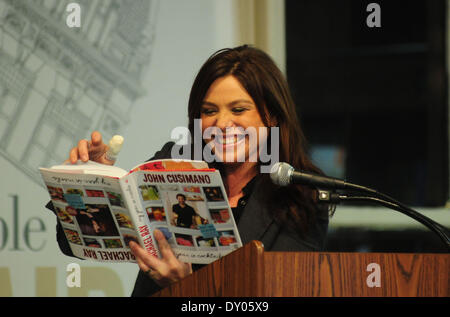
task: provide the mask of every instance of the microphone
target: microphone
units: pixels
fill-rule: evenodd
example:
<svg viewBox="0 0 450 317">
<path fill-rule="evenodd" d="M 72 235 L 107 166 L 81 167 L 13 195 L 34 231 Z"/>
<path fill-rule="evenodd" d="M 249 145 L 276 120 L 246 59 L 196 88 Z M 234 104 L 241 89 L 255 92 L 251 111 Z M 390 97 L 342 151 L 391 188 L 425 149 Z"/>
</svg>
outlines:
<svg viewBox="0 0 450 317">
<path fill-rule="evenodd" d="M 271 180 L 276 184 L 282 186 L 287 186 L 291 184 L 299 184 L 303 185 L 314 186 L 325 189 L 344 189 L 350 186 L 349 184 L 342 180 L 334 178 L 297 171 L 292 166 L 287 163 L 281 162 L 277 162 L 272 166 L 270 174 Z"/>
<path fill-rule="evenodd" d="M 342 200 L 349 201 L 368 201 L 378 203 L 384 206 L 400 212 L 414 219 L 427 227 L 439 236 L 446 245 L 448 250 L 450 250 L 450 239 L 446 233 L 447 229 L 438 223 L 385 194 L 379 192 L 374 189 L 351 183 L 339 179 L 297 171 L 292 166 L 287 163 L 281 162 L 277 162 L 271 167 L 270 177 L 272 182 L 280 186 L 287 186 L 291 184 L 298 184 L 325 189 L 344 189 L 364 192 L 374 196 L 360 196 L 342 195 L 319 190 L 319 194 L 318 198 L 319 202 L 338 203 Z"/>
</svg>

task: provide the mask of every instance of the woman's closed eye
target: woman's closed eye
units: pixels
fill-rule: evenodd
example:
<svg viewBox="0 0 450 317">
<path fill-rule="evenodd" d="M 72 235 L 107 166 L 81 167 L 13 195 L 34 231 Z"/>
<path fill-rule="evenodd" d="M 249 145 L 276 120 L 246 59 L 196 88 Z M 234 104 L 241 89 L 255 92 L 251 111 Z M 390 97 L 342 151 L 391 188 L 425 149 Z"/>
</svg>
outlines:
<svg viewBox="0 0 450 317">
<path fill-rule="evenodd" d="M 238 115 L 242 114 L 251 109 L 251 106 L 244 105 L 240 104 L 238 105 L 236 101 L 236 104 L 232 104 L 228 107 L 223 109 L 219 107 L 207 104 L 204 105 L 200 110 L 202 115 L 210 116 L 215 115 L 222 111 L 228 111 L 236 115 Z"/>
<path fill-rule="evenodd" d="M 248 110 L 247 108 L 243 107 L 235 107 L 231 109 L 232 112 L 236 114 L 239 114 L 244 112 Z"/>
<path fill-rule="evenodd" d="M 216 109 L 210 108 L 202 108 L 201 110 L 201 114 L 208 115 L 212 115 L 216 113 L 217 111 Z"/>
<path fill-rule="evenodd" d="M 201 114 L 208 115 L 213 115 L 217 113 L 218 111 L 215 109 L 208 108 L 204 108 L 202 109 L 201 110 Z M 248 110 L 247 108 L 243 107 L 236 107 L 231 109 L 231 112 L 235 114 L 240 114 Z"/>
</svg>

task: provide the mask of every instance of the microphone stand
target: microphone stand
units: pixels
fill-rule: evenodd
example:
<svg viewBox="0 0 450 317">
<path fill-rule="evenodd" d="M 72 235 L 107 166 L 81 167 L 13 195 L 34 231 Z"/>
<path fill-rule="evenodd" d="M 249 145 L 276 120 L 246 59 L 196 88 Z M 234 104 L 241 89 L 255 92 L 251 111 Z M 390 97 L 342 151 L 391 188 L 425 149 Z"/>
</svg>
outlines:
<svg viewBox="0 0 450 317">
<path fill-rule="evenodd" d="M 390 197 L 386 195 L 369 188 L 357 185 L 347 183 L 350 188 L 364 191 L 379 197 L 367 196 L 356 196 L 340 194 L 334 191 L 327 191 L 318 189 L 318 198 L 319 202 L 334 204 L 338 204 L 342 201 L 362 201 L 376 203 L 386 207 L 400 212 L 414 219 L 428 228 L 433 232 L 439 236 L 446 246 L 450 253 L 450 240 L 448 236 L 445 232 L 447 229 L 438 223 L 416 211 L 410 208 Z"/>
</svg>

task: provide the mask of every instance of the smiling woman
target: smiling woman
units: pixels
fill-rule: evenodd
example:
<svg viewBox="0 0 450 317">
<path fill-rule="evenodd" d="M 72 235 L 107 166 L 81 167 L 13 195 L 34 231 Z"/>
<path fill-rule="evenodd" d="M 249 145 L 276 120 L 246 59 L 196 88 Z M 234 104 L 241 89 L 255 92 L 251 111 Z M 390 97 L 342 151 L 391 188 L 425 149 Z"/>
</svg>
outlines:
<svg viewBox="0 0 450 317">
<path fill-rule="evenodd" d="M 276 210 L 285 209 L 273 203 L 283 197 L 290 211 L 277 213 L 284 220 L 291 219 L 294 226 L 301 227 L 300 231 L 306 232 L 314 214 L 315 204 L 312 199 L 313 193 L 306 188 L 294 187 L 282 190 L 274 186 L 267 175 L 258 173 L 257 168 L 263 164 L 258 156 L 257 163 L 249 159 L 256 150 L 256 145 L 249 141 L 248 136 L 243 137 L 242 130 L 256 129 L 258 148 L 264 147 L 278 150 L 277 157 L 281 161 L 287 162 L 296 168 L 321 174 L 319 169 L 312 164 L 306 153 L 306 141 L 304 137 L 286 79 L 274 62 L 266 53 L 256 48 L 245 45 L 236 48 L 219 50 L 208 59 L 200 70 L 193 84 L 190 96 L 188 110 L 190 133 L 194 136 L 195 124 L 200 122 L 204 137 L 204 145 L 209 145 L 216 156 L 220 158 L 214 166 L 221 170 L 229 199 L 231 204 L 236 203 L 243 194 L 241 189 L 258 174 L 266 191 L 267 203 L 276 215 Z M 273 139 L 271 133 L 267 133 L 267 138 L 261 137 L 261 128 L 274 128 L 278 130 L 279 138 Z M 205 133 L 210 128 L 217 132 Z M 245 156 L 244 163 L 237 158 Z M 278 146 L 272 147 L 274 141 Z M 226 138 L 220 138 L 221 133 Z M 245 142 L 241 147 L 239 142 Z M 220 136 L 215 138 L 215 134 Z"/>
<path fill-rule="evenodd" d="M 228 163 L 237 162 L 248 161 L 250 157 L 250 152 L 257 152 L 257 144 L 250 142 L 248 134 L 244 131 L 250 127 L 256 129 L 257 133 L 255 140 L 259 140 L 259 128 L 266 127 L 262 120 L 256 105 L 252 98 L 234 76 L 228 74 L 228 76 L 217 79 L 210 87 L 205 96 L 201 111 L 201 128 L 205 137 L 205 129 L 212 128 L 213 132 L 208 134 L 209 138 L 204 141 L 211 147 L 212 151 L 219 159 L 219 161 Z"/>
<path fill-rule="evenodd" d="M 220 171 L 227 193 L 218 193 L 214 187 L 208 188 L 207 195 L 209 202 L 228 198 L 243 244 L 257 239 L 262 242 L 266 251 L 309 251 L 320 250 L 323 246 L 328 225 L 328 209 L 316 204 L 315 191 L 306 187 L 295 185 L 282 188 L 272 182 L 268 173 L 264 173 L 260 167 L 268 161 L 263 160 L 259 148 L 266 147 L 277 150 L 276 157 L 298 169 L 310 172 L 321 173 L 311 162 L 305 151 L 305 142 L 286 80 L 281 72 L 269 56 L 262 51 L 245 45 L 216 52 L 203 65 L 194 81 L 189 100 L 188 110 L 190 135 L 195 138 L 195 131 L 202 131 L 202 149 L 207 145 L 218 159 L 208 165 Z M 147 296 L 185 277 L 198 268 L 178 260 L 162 232 L 155 229 L 154 236 L 161 252 L 162 258 L 153 256 L 137 244 L 130 241 L 130 247 L 137 260 L 140 270 L 132 296 Z M 91 141 L 80 142 L 71 152 L 72 162 L 87 157 L 103 163 L 107 148 L 98 132 L 93 132 Z M 149 160 L 172 158 L 174 142 L 169 142 Z M 225 244 L 230 237 L 224 235 L 220 241 Z M 196 160 L 201 159 L 192 151 Z M 270 143 L 279 145 L 272 148 Z M 251 159 L 256 152 L 256 160 Z M 195 139 L 190 145 L 195 146 Z M 61 246 L 65 241 L 59 241 Z"/>
</svg>

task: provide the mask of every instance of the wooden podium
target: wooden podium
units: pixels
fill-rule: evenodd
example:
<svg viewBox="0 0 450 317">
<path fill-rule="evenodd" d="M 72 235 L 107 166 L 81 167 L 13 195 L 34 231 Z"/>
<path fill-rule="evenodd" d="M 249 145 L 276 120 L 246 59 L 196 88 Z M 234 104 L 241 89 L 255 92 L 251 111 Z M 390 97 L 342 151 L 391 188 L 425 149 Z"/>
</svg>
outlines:
<svg viewBox="0 0 450 317">
<path fill-rule="evenodd" d="M 158 292 L 153 296 L 176 297 L 322 297 L 407 297 L 411 296 L 426 297 L 448 297 L 450 293 L 449 271 L 450 263 L 450 254 L 367 253 L 300 252 L 265 252 L 260 241 L 252 241 L 243 247 L 201 269 L 184 279 Z"/>
</svg>

